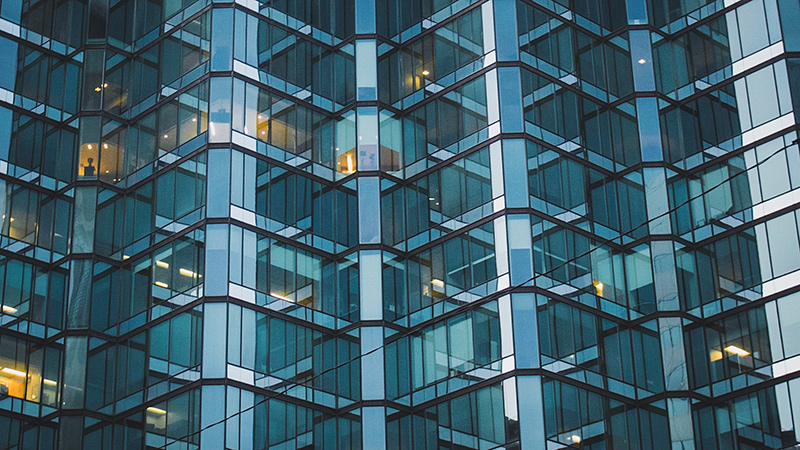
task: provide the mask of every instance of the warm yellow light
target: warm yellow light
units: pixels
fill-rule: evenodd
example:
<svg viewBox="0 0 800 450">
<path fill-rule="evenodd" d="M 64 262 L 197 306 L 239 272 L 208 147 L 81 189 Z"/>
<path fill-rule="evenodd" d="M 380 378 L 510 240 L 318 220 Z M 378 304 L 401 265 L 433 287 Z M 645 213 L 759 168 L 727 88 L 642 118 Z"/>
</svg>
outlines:
<svg viewBox="0 0 800 450">
<path fill-rule="evenodd" d="M 158 267 L 161 267 L 167 269 L 170 267 L 168 263 L 159 260 L 155 262 Z"/>
<path fill-rule="evenodd" d="M 165 139 L 167 139 L 169 137 L 168 134 L 164 134 L 163 137 Z"/>
<path fill-rule="evenodd" d="M 92 150 L 92 144 L 87 144 L 87 148 L 90 150 Z"/>
<path fill-rule="evenodd" d="M 593 280 L 593 285 L 596 289 L 596 295 L 602 297 L 603 295 L 604 284 L 601 281 L 597 280 Z"/>
<path fill-rule="evenodd" d="M 126 260 L 130 258 L 130 256 L 128 255 L 123 255 L 123 260 Z"/>
<path fill-rule="evenodd" d="M 184 276 L 189 277 L 196 278 L 198 275 L 194 272 L 187 269 L 181 268 L 180 267 L 179 272 L 180 274 Z"/>
<path fill-rule="evenodd" d="M 443 289 L 444 288 L 444 284 L 443 280 L 435 279 L 434 278 L 431 282 L 431 284 L 435 287 L 439 289 Z"/>
<path fill-rule="evenodd" d="M 160 281 L 156 281 L 154 284 L 157 286 L 164 288 L 168 288 L 169 286 L 165 283 Z"/>
<path fill-rule="evenodd" d="M 104 143 L 103 146 L 104 149 L 108 149 L 108 144 L 106 143 Z"/>
<path fill-rule="evenodd" d="M 645 59 L 642 59 L 638 60 L 638 63 L 641 64 L 645 64 L 646 62 L 646 60 Z"/>
<path fill-rule="evenodd" d="M 12 217 L 8 220 L 11 222 L 15 221 L 14 220 L 14 218 Z"/>
<path fill-rule="evenodd" d="M 98 92 L 102 90 L 101 89 L 99 86 L 94 89 L 97 93 Z"/>
<path fill-rule="evenodd" d="M 348 172 L 350 173 L 354 172 L 353 168 L 353 164 L 352 155 L 348 154 L 347 157 L 347 162 Z"/>
<path fill-rule="evenodd" d="M 285 300 L 286 301 L 295 303 L 293 302 L 295 301 L 289 298 L 273 292 L 271 292 L 270 295 L 279 299 Z"/>
<path fill-rule="evenodd" d="M 571 440 L 574 443 L 579 444 L 582 440 L 580 436 L 576 435 L 573 435 L 569 438 L 567 439 Z"/>
<path fill-rule="evenodd" d="M 43 379 L 43 383 L 46 385 L 55 386 L 57 385 L 57 382 L 52 380 L 47 379 Z"/>
<path fill-rule="evenodd" d="M 105 82 L 102 87 L 107 88 L 108 86 L 107 82 L 106 84 Z"/>
<path fill-rule="evenodd" d="M 713 362 L 718 361 L 722 359 L 724 355 L 723 354 L 720 350 L 712 350 L 710 353 L 710 361 Z"/>
<path fill-rule="evenodd" d="M 17 309 L 10 306 L 4 305 L 3 304 L 2 310 L 3 312 L 13 314 L 17 312 L 18 311 Z"/>
<path fill-rule="evenodd" d="M 427 76 L 431 73 L 426 69 L 422 71 L 422 75 L 425 76 Z"/>
<path fill-rule="evenodd" d="M 729 353 L 734 354 L 740 357 L 744 357 L 750 355 L 750 352 L 747 351 L 734 345 L 730 345 L 726 347 L 725 346 L 724 350 Z"/>
<path fill-rule="evenodd" d="M 159 408 L 153 407 L 149 407 L 145 410 L 148 412 L 154 413 L 157 414 L 163 414 L 161 415 L 168 413 L 164 410 Z"/>
<path fill-rule="evenodd" d="M 6 367 L 1 370 L 0 371 L 1 372 L 12 375 L 21 377 L 25 377 L 26 373 L 25 372 L 9 368 Z"/>
</svg>

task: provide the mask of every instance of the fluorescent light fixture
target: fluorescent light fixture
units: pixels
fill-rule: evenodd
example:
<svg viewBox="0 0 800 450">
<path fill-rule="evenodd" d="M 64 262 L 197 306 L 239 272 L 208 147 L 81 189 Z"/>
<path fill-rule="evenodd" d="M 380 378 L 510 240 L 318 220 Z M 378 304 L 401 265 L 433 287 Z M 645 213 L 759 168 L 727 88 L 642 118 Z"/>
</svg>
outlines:
<svg viewBox="0 0 800 450">
<path fill-rule="evenodd" d="M 158 267 L 161 267 L 167 269 L 170 267 L 168 263 L 159 260 L 155 262 Z"/>
<path fill-rule="evenodd" d="M 181 268 L 180 267 L 179 272 L 180 274 L 187 277 L 196 278 L 198 277 L 197 273 L 194 272 L 187 269 Z"/>
<path fill-rule="evenodd" d="M 154 284 L 157 286 L 164 288 L 168 288 L 169 287 L 168 284 L 165 283 L 160 281 L 156 281 Z"/>
<path fill-rule="evenodd" d="M 347 164 L 348 172 L 350 173 L 354 172 L 353 166 L 353 162 L 352 155 L 348 154 L 347 157 Z"/>
<path fill-rule="evenodd" d="M 726 347 L 725 346 L 724 350 L 729 353 L 734 354 L 740 357 L 744 357 L 750 355 L 750 352 L 747 351 L 734 345 L 730 345 Z"/>
<path fill-rule="evenodd" d="M 273 292 L 272 292 L 269 294 L 273 297 L 284 300 L 290 302 L 294 303 L 294 300 L 293 300 L 289 298 Z"/>
<path fill-rule="evenodd" d="M 9 368 L 6 367 L 1 370 L 0 371 L 1 372 L 11 375 L 16 376 L 23 377 L 27 376 L 25 372 Z"/>
<path fill-rule="evenodd" d="M 167 413 L 167 411 L 159 408 L 153 407 L 149 407 L 145 409 L 147 410 L 145 411 L 157 414 L 162 414 L 162 415 Z"/>
<path fill-rule="evenodd" d="M 46 385 L 55 386 L 57 385 L 57 382 L 52 380 L 47 379 L 43 379 L 43 383 Z"/>
<path fill-rule="evenodd" d="M 5 314 L 6 313 L 12 314 L 17 313 L 18 310 L 17 309 L 10 306 L 4 305 L 3 304 L 2 310 Z"/>
</svg>

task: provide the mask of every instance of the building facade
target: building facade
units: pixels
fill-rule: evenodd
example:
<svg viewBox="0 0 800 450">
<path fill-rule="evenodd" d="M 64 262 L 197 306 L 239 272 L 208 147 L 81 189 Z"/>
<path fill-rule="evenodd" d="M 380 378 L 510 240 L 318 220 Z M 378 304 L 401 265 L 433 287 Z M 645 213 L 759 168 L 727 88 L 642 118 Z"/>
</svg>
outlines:
<svg viewBox="0 0 800 450">
<path fill-rule="evenodd" d="M 800 1 L 779 0 L 0 0 L 0 408 L 0 449 L 383 449 L 795 449 L 800 441 L 800 153 L 797 143 L 800 102 Z"/>
</svg>

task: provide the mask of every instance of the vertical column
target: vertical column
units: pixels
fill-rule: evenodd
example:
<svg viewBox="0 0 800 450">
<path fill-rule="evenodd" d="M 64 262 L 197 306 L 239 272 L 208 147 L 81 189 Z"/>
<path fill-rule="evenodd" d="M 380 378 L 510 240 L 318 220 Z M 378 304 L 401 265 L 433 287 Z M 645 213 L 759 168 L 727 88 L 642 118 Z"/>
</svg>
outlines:
<svg viewBox="0 0 800 450">
<path fill-rule="evenodd" d="M 691 408 L 690 402 L 688 398 L 668 398 L 667 408 L 669 419 L 671 446 L 672 450 L 694 450 L 694 435 Z"/>
<path fill-rule="evenodd" d="M 233 36 L 234 32 L 233 25 L 233 10 L 225 8 L 212 9 L 212 27 L 211 50 L 210 54 L 212 71 L 231 71 L 233 62 Z"/>
<path fill-rule="evenodd" d="M 526 215 L 507 215 L 508 241 L 508 246 L 511 284 L 515 286 L 522 285 L 533 285 L 532 237 L 530 216 Z"/>
<path fill-rule="evenodd" d="M 547 448 L 544 432 L 544 406 L 542 390 L 542 382 L 540 376 L 520 376 L 516 378 L 517 382 L 517 401 L 519 409 L 519 418 L 521 449 L 543 449 Z"/>
<path fill-rule="evenodd" d="M 226 356 L 227 340 L 227 319 L 228 315 L 226 303 L 208 303 L 204 305 L 203 314 L 202 377 L 205 378 L 222 378 L 226 376 L 227 360 Z"/>
<path fill-rule="evenodd" d="M 380 224 L 380 179 L 377 175 L 362 172 L 371 172 L 379 170 L 378 108 L 371 105 L 360 105 L 357 109 L 356 125 L 357 129 L 357 153 L 359 225 L 359 244 L 377 244 L 381 243 Z M 357 35 L 369 35 L 356 39 L 356 102 L 373 102 L 377 100 L 377 46 L 374 37 L 376 30 L 376 8 L 374 0 L 355 0 L 355 31 Z M 383 326 L 365 326 L 360 329 L 361 347 L 361 378 L 362 400 L 385 400 L 385 384 L 383 346 Z M 359 252 L 360 314 L 361 320 L 381 320 L 383 309 L 381 278 L 381 252 L 377 250 L 364 250 Z M 373 449 L 386 449 L 385 421 L 386 408 L 379 406 L 364 406 L 362 410 L 362 447 Z"/>
<path fill-rule="evenodd" d="M 648 24 L 647 5 L 645 0 L 626 0 L 626 8 L 628 20 L 628 24 L 633 25 Z"/>
<path fill-rule="evenodd" d="M 660 337 L 663 369 L 664 371 L 665 389 L 669 391 L 684 390 L 689 390 L 688 377 L 684 349 L 684 345 L 682 323 L 682 319 L 677 317 L 670 317 L 666 318 L 658 318 L 658 324 Z"/>
<path fill-rule="evenodd" d="M 517 67 L 501 67 L 497 69 L 501 128 L 502 133 L 520 133 L 524 131 L 522 98 L 520 69 Z"/>
<path fill-rule="evenodd" d="M 494 17 L 495 43 L 498 61 L 514 61 L 519 59 L 519 44 L 517 26 L 516 0 L 493 0 L 494 8 Z"/>
<path fill-rule="evenodd" d="M 231 138 L 231 134 L 232 92 L 232 79 L 225 77 L 215 77 L 210 80 L 209 109 L 209 142 L 230 142 Z M 215 170 L 214 166 L 209 165 L 210 171 Z"/>
<path fill-rule="evenodd" d="M 362 400 L 385 400 L 385 379 L 383 341 L 383 327 L 374 327 L 362 327 L 360 336 L 361 340 L 361 380 Z M 386 449 L 386 444 L 385 428 L 386 430 L 385 408 L 381 406 L 364 406 L 362 410 L 362 447 L 373 449 Z"/>
<path fill-rule="evenodd" d="M 203 386 L 201 394 L 201 420 L 200 427 L 203 431 L 200 434 L 200 450 L 207 450 L 225 448 L 224 423 L 217 423 L 225 418 L 225 386 L 221 385 L 215 385 L 213 386 Z"/>
<path fill-rule="evenodd" d="M 206 228 L 206 237 L 205 260 L 206 275 L 204 279 L 204 296 L 225 296 L 228 292 L 228 278 L 229 249 L 228 226 L 223 224 L 209 224 Z M 227 149 L 211 149 L 208 153 L 207 201 L 206 214 L 207 218 L 225 218 L 230 216 L 230 163 L 231 151 Z"/>
</svg>

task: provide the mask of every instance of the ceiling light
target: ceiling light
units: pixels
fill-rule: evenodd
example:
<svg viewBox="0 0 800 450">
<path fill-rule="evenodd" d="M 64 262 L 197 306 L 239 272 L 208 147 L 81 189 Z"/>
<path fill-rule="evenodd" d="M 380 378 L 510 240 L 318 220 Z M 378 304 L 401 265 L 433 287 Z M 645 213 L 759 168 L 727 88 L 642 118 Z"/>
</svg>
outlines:
<svg viewBox="0 0 800 450">
<path fill-rule="evenodd" d="M 55 386 L 57 385 L 57 382 L 52 380 L 47 379 L 43 379 L 43 383 L 46 385 Z"/>
<path fill-rule="evenodd" d="M 568 438 L 568 439 L 572 441 L 574 443 L 579 444 L 582 440 L 580 436 L 577 435 L 573 435 Z"/>
<path fill-rule="evenodd" d="M 168 288 L 169 286 L 165 283 L 160 281 L 156 281 L 154 284 L 157 286 L 164 288 Z"/>
<path fill-rule="evenodd" d="M 13 314 L 17 312 L 18 311 L 17 309 L 10 306 L 4 305 L 2 307 L 2 311 L 5 313 Z"/>
<path fill-rule="evenodd" d="M 197 120 L 194 116 L 192 119 L 192 122 L 196 122 Z"/>
<path fill-rule="evenodd" d="M 158 260 L 157 262 L 156 260 L 156 264 L 159 268 L 160 267 L 167 269 L 169 268 L 169 264 L 163 261 Z"/>
<path fill-rule="evenodd" d="M 427 76 L 431 73 L 426 69 L 425 70 L 421 70 L 423 71 L 421 72 L 423 76 Z"/>
<path fill-rule="evenodd" d="M 163 137 L 165 139 L 167 139 L 169 137 L 168 134 L 164 134 Z"/>
<path fill-rule="evenodd" d="M 12 375 L 21 377 L 25 377 L 26 373 L 25 372 L 9 368 L 6 367 L 1 370 L 0 371 L 1 372 Z"/>
<path fill-rule="evenodd" d="M 637 61 L 639 62 L 637 63 L 641 64 L 645 64 L 647 61 L 645 59 L 641 59 Z"/>
<path fill-rule="evenodd" d="M 149 407 L 145 409 L 148 412 L 158 414 L 163 414 L 161 415 L 168 413 L 164 410 L 159 408 L 153 407 Z"/>
<path fill-rule="evenodd" d="M 272 292 L 269 294 L 273 297 L 290 302 L 294 302 L 293 300 L 289 298 L 278 294 L 273 292 Z"/>
<path fill-rule="evenodd" d="M 108 144 L 106 143 L 104 143 L 103 146 L 104 149 L 108 149 Z"/>
<path fill-rule="evenodd" d="M 747 351 L 741 348 L 734 345 L 730 345 L 726 347 L 725 346 L 724 350 L 729 353 L 734 354 L 740 357 L 744 357 L 750 355 L 750 352 Z"/>
<path fill-rule="evenodd" d="M 94 89 L 96 92 L 102 91 L 101 90 L 101 86 L 100 88 L 99 86 Z"/>
<path fill-rule="evenodd" d="M 91 144 L 87 144 L 87 148 L 90 150 L 92 150 L 92 146 Z"/>
<path fill-rule="evenodd" d="M 184 276 L 195 278 L 197 278 L 198 275 L 194 272 L 187 269 L 181 268 L 180 267 L 179 272 L 180 274 Z"/>
</svg>

